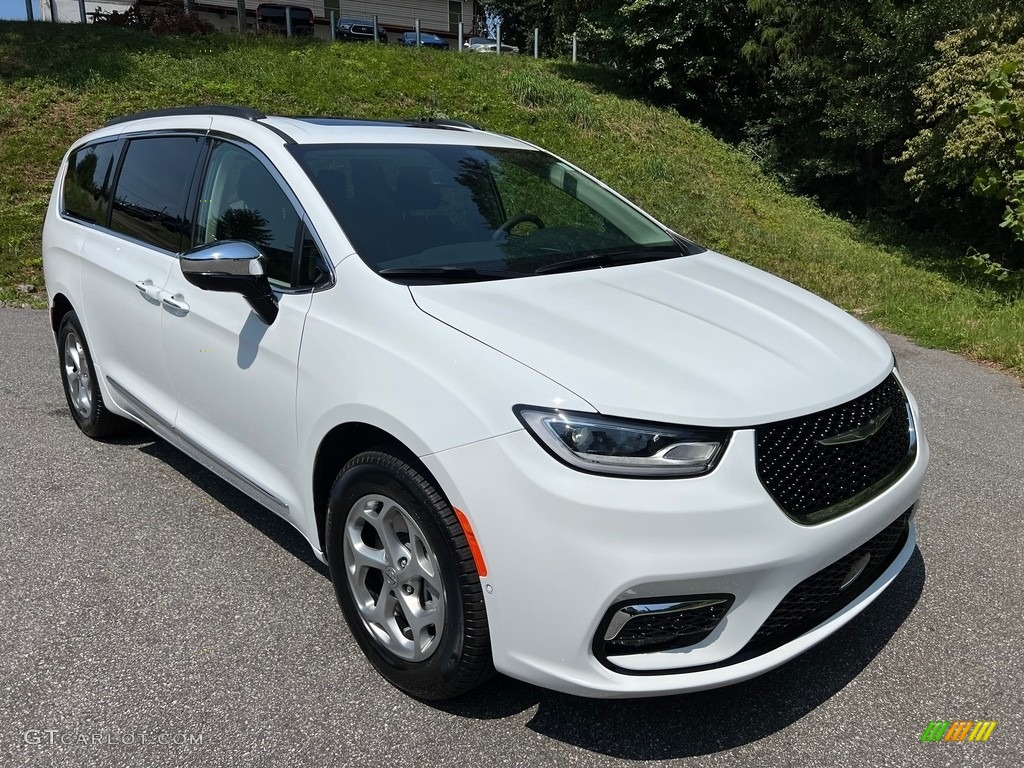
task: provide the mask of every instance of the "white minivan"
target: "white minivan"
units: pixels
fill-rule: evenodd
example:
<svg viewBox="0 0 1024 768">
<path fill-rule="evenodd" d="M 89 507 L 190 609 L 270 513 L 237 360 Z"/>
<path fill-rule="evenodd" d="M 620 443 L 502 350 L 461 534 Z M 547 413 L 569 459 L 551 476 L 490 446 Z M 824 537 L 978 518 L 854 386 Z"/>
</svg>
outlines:
<svg viewBox="0 0 1024 768">
<path fill-rule="evenodd" d="M 847 624 L 893 581 L 915 550 L 914 513 L 929 456 L 915 405 L 882 338 L 849 315 L 800 288 L 687 241 L 575 166 L 526 142 L 455 122 L 269 117 L 253 109 L 211 106 L 170 109 L 117 119 L 73 144 L 60 167 L 46 216 L 42 250 L 51 317 L 70 414 L 87 436 L 110 437 L 130 420 L 143 425 L 292 524 L 329 567 L 345 620 L 371 663 L 391 683 L 425 700 L 456 696 L 498 672 L 575 695 L 625 697 L 694 691 L 741 681 L 777 667 Z"/>
</svg>

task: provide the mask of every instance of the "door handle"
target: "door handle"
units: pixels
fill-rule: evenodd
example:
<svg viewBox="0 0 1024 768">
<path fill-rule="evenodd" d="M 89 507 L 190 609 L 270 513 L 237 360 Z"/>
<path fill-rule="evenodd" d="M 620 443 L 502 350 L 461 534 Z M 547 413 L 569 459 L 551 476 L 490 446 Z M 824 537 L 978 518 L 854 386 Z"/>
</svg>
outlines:
<svg viewBox="0 0 1024 768">
<path fill-rule="evenodd" d="M 185 302 L 181 294 L 169 295 L 171 294 L 164 293 L 161 297 L 161 303 L 166 307 L 170 309 L 183 314 L 188 312 L 190 309 L 189 305 Z"/>
<path fill-rule="evenodd" d="M 135 282 L 135 287 L 147 298 L 155 300 L 159 300 L 161 291 L 153 283 L 149 278 L 145 280 L 140 280 Z"/>
</svg>

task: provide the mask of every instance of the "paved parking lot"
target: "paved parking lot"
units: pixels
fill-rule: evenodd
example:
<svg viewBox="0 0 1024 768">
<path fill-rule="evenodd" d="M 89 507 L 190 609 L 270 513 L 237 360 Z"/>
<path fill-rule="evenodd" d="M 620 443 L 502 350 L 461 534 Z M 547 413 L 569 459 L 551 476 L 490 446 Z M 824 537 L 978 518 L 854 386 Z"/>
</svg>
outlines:
<svg viewBox="0 0 1024 768">
<path fill-rule="evenodd" d="M 436 706 L 417 702 L 389 687 L 365 663 L 340 616 L 326 571 L 291 529 L 188 459 L 144 433 L 115 443 L 94 443 L 80 434 L 67 414 L 44 312 L 0 308 L 0 766 L 49 766 L 598 766 L 641 763 L 694 766 L 1021 766 L 1024 747 L 1024 391 L 1015 380 L 954 356 L 890 339 L 921 406 L 934 456 L 919 516 L 920 550 L 890 590 L 845 629 L 799 659 L 754 681 L 718 691 L 659 699 L 611 702 L 577 699 L 501 678 L 466 698 Z M 994 720 L 999 723 L 987 743 L 919 743 L 925 725 L 936 720 Z"/>
</svg>

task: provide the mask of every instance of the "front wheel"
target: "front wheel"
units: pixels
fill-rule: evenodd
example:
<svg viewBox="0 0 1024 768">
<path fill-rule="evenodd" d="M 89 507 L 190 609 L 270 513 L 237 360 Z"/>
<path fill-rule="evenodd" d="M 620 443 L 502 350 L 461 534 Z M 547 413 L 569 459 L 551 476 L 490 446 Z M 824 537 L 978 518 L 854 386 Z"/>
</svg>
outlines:
<svg viewBox="0 0 1024 768">
<path fill-rule="evenodd" d="M 326 551 L 338 601 L 355 639 L 376 670 L 395 686 L 421 699 L 440 700 L 463 694 L 482 683 L 493 674 L 488 627 L 480 581 L 470 549 L 454 511 L 422 469 L 389 450 L 371 450 L 358 455 L 343 467 L 331 491 L 326 526 Z"/>
</svg>

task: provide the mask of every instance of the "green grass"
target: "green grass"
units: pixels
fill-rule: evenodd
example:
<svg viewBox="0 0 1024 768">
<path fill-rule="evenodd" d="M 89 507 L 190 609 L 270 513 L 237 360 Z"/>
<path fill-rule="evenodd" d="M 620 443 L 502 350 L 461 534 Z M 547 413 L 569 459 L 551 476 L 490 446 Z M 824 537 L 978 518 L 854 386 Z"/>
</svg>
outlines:
<svg viewBox="0 0 1024 768">
<path fill-rule="evenodd" d="M 788 196 L 745 157 L 684 118 L 621 96 L 607 72 L 560 62 L 376 46 L 218 36 L 206 39 L 163 38 L 124 30 L 0 22 L 0 302 L 44 306 L 39 254 L 41 223 L 54 175 L 67 145 L 111 116 L 160 107 L 202 103 L 235 103 L 283 114 L 338 114 L 372 117 L 443 116 L 467 120 L 541 144 L 596 174 L 668 224 L 701 243 L 792 280 L 882 328 L 910 336 L 922 345 L 948 349 L 1003 366 L 1024 378 L 1024 304 L 960 272 L 957 249 L 894 231 L 871 234 L 823 213 L 809 201 Z"/>
</svg>

